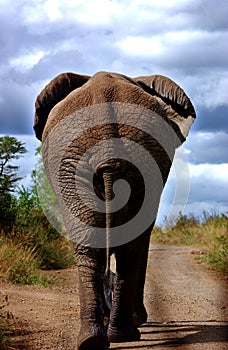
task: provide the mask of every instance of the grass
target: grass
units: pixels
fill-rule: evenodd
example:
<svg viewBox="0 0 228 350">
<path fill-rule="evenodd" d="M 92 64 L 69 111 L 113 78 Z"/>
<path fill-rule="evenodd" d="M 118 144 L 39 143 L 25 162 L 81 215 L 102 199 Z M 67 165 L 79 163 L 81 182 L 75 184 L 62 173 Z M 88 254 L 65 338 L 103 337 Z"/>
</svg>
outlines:
<svg viewBox="0 0 228 350">
<path fill-rule="evenodd" d="M 0 242 L 0 277 L 3 279 L 15 284 L 19 284 L 23 285 L 27 284 L 32 285 L 51 286 L 54 282 L 54 278 L 49 276 L 45 276 L 40 270 L 40 261 L 37 255 L 35 254 L 34 249 L 25 246 L 20 242 L 15 242 L 14 240 L 3 237 L 1 237 Z"/>
<path fill-rule="evenodd" d="M 9 296 L 5 295 L 3 300 L 0 303 L 0 349 L 7 349 L 7 345 L 9 341 L 9 339 L 8 334 L 11 327 L 9 321 L 9 319 L 13 318 L 13 316 L 11 312 L 7 311 L 5 311 L 5 307 L 7 307 L 9 306 L 8 297 Z"/>
<path fill-rule="evenodd" d="M 8 321 L 5 315 L 3 315 L 0 311 L 0 349 L 4 349 L 8 341 L 7 330 L 8 332 L 9 326 Z M 1 304 L 0 306 L 1 308 Z"/>
<path fill-rule="evenodd" d="M 54 277 L 49 275 L 45 275 L 40 269 L 40 260 L 34 249 L 25 246 L 19 241 L 8 238 L 3 235 L 0 238 L 0 280 L 6 280 L 10 282 L 15 284 L 26 285 L 37 285 L 45 287 L 50 287 L 57 283 L 57 281 Z M 8 337 L 10 326 L 9 320 L 10 316 L 8 312 L 4 312 L 5 303 L 7 300 L 2 301 L 4 302 L 0 302 L 0 349 L 5 349 L 9 340 Z"/>
<path fill-rule="evenodd" d="M 155 228 L 152 234 L 152 243 L 159 243 L 175 245 L 183 245 L 199 247 L 202 251 L 204 253 L 200 255 L 199 259 L 207 263 L 212 268 L 221 272 L 225 275 L 228 275 L 228 217 L 223 214 L 221 216 L 215 215 L 209 215 L 205 213 L 203 222 L 192 215 L 189 216 L 181 215 L 177 219 L 176 225 L 165 233 L 158 227 Z"/>
<path fill-rule="evenodd" d="M 13 226 L 9 230 L 7 226 L 1 225 L 1 216 L 0 219 L 0 227 L 3 227 L 0 231 L 0 281 L 7 281 L 15 284 L 26 285 L 38 285 L 44 287 L 50 287 L 57 284 L 58 280 L 50 274 L 45 273 L 43 270 L 63 269 L 71 266 L 75 264 L 74 253 L 71 242 L 62 236 L 61 234 L 54 230 L 47 220 L 39 206 L 30 202 L 29 194 L 25 193 L 22 199 L 26 199 L 17 209 L 17 215 L 14 219 Z M 0 301 L 0 349 L 7 349 L 7 345 L 10 326 L 8 314 L 3 309 L 5 304 Z"/>
<path fill-rule="evenodd" d="M 40 270 L 50 270 L 63 269 L 72 266 L 75 262 L 73 247 L 71 242 L 54 229 L 45 216 L 39 202 L 36 191 L 21 188 L 20 195 L 17 199 L 12 196 L 12 210 L 10 211 L 11 223 L 11 227 L 5 225 L 5 221 L 0 216 L 0 277 L 13 283 L 20 284 L 24 284 L 49 286 L 53 282 Z"/>
<path fill-rule="evenodd" d="M 4 349 L 8 341 L 7 330 L 8 332 L 9 326 L 8 321 L 6 317 L 0 312 L 0 349 Z"/>
</svg>

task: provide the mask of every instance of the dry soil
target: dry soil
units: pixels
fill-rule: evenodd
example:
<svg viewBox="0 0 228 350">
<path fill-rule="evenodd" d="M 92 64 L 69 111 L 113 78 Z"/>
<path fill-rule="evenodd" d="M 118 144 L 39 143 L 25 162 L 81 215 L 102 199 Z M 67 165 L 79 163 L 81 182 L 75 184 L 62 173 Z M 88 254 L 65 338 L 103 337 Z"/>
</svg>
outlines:
<svg viewBox="0 0 228 350">
<path fill-rule="evenodd" d="M 228 292 L 227 280 L 213 271 L 198 263 L 195 258 L 200 252 L 193 248 L 158 245 L 151 245 L 150 249 L 146 284 L 145 295 L 145 302 L 148 313 L 148 321 L 140 329 L 142 335 L 140 341 L 128 343 L 110 345 L 110 349 L 135 349 L 139 350 L 152 349 L 158 350 L 162 349 L 199 350 L 223 350 L 228 349 L 228 304 L 227 300 Z M 78 296 L 77 273 L 75 268 L 52 272 L 60 281 L 59 286 L 52 288 L 47 288 L 24 286 L 18 286 L 0 281 L 0 299 L 8 299 L 6 309 L 14 315 L 11 321 L 13 329 L 9 349 L 54 350 L 76 350 L 77 336 L 80 322 L 79 317 L 79 301 Z"/>
</svg>

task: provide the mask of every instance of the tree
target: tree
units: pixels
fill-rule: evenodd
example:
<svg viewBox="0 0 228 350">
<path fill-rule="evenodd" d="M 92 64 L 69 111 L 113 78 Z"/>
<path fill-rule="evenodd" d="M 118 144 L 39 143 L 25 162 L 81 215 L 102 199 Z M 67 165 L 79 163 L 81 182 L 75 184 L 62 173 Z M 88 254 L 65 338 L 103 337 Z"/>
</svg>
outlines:
<svg viewBox="0 0 228 350">
<path fill-rule="evenodd" d="M 12 160 L 16 160 L 22 155 L 27 152 L 23 142 L 18 141 L 15 137 L 5 136 L 0 138 L 0 195 L 14 191 L 16 184 L 21 178 L 21 177 L 16 176 L 20 166 L 12 165 L 11 162 Z"/>
<path fill-rule="evenodd" d="M 0 138 L 0 230 L 2 230 L 6 233 L 10 231 L 14 225 L 16 214 L 16 198 L 11 194 L 15 189 L 16 183 L 22 178 L 17 175 L 20 166 L 12 165 L 11 161 L 16 160 L 27 151 L 23 143 L 19 141 L 14 137 L 6 136 Z"/>
<path fill-rule="evenodd" d="M 40 207 L 51 224 L 57 231 L 63 234 L 67 233 L 66 232 L 60 208 L 59 201 L 52 188 L 46 174 L 41 155 L 42 151 L 40 146 L 36 148 L 36 155 L 38 159 L 36 169 L 32 173 L 32 179 L 35 184 L 32 190 L 33 194 L 35 194 Z"/>
</svg>

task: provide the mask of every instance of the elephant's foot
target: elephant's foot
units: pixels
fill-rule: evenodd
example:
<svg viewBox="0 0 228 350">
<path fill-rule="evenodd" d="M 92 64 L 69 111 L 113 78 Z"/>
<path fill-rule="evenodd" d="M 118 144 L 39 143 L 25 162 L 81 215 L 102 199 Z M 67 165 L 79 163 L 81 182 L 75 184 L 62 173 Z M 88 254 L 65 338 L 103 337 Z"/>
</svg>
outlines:
<svg viewBox="0 0 228 350">
<path fill-rule="evenodd" d="M 81 329 L 78 339 L 78 350 L 108 350 L 109 346 L 109 343 L 105 331 L 98 328 L 96 330 L 95 326 L 91 331 L 86 331 L 83 329 Z"/>
<path fill-rule="evenodd" d="M 135 326 L 138 327 L 147 321 L 148 316 L 145 308 L 143 304 L 141 307 L 134 312 L 133 317 L 133 321 Z"/>
<path fill-rule="evenodd" d="M 109 343 L 110 342 L 118 343 L 123 342 L 137 341 L 140 340 L 141 335 L 139 331 L 136 327 L 132 326 L 128 328 L 124 328 L 122 329 L 111 327 L 109 324 L 108 333 L 107 331 Z"/>
</svg>

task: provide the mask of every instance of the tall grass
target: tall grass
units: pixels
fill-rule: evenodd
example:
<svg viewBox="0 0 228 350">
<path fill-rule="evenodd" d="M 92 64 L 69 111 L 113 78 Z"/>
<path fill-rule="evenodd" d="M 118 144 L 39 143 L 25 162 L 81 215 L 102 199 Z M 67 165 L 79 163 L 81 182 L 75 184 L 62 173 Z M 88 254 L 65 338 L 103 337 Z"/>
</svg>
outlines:
<svg viewBox="0 0 228 350">
<path fill-rule="evenodd" d="M 32 248 L 39 257 L 41 266 L 44 269 L 61 269 L 70 266 L 74 263 L 74 256 L 71 242 L 70 242 L 54 229 L 45 216 L 39 202 L 36 191 L 32 192 L 22 188 L 20 192 L 20 196 L 18 200 L 18 208 L 15 222 L 16 230 L 15 236 L 28 247 Z"/>
<path fill-rule="evenodd" d="M 185 245 L 199 247 L 202 251 L 203 254 L 200 255 L 199 259 L 205 262 L 213 268 L 221 272 L 226 275 L 228 274 L 228 217 L 223 214 L 221 216 L 214 214 L 210 215 L 204 212 L 203 222 L 192 215 L 187 216 L 181 215 L 178 217 L 176 225 L 171 230 L 164 234 L 158 226 L 153 231 L 151 240 L 155 243 L 159 243 L 179 245 Z"/>
<path fill-rule="evenodd" d="M 72 244 L 51 226 L 44 214 L 40 205 L 35 191 L 31 191 L 21 188 L 20 195 L 16 200 L 12 200 L 13 206 L 13 227 L 3 225 L 5 221 L 2 221 L 0 226 L 3 227 L 0 233 L 0 277 L 14 283 L 23 284 L 32 284 L 50 285 L 52 282 L 50 278 L 48 280 L 39 270 L 61 269 L 66 268 L 75 263 Z"/>
<path fill-rule="evenodd" d="M 13 173 L 18 167 L 10 165 L 7 170 L 6 164 L 10 158 L 16 159 L 14 147 L 9 150 L 9 159 L 2 163 L 6 176 L 2 176 L 0 183 L 0 282 L 6 280 L 13 283 L 48 286 L 52 285 L 55 281 L 54 277 L 48 276 L 41 270 L 48 269 L 62 269 L 70 266 L 75 263 L 73 249 L 71 243 L 52 227 L 46 218 L 42 210 L 36 190 L 35 184 L 31 189 L 20 188 L 18 192 L 18 196 L 15 195 L 16 190 L 15 181 L 19 180 Z M 8 314 L 3 313 L 4 303 L 0 301 L 0 349 L 4 349 L 7 341 L 7 331 L 9 326 L 8 319 Z M 7 179 L 8 183 L 4 180 Z"/>
<path fill-rule="evenodd" d="M 25 246 L 20 242 L 16 242 L 11 239 L 0 237 L 0 278 L 16 284 L 23 284 L 36 285 L 49 286 L 53 284 L 54 278 L 45 275 L 40 272 L 40 260 L 38 256 L 33 249 Z"/>
<path fill-rule="evenodd" d="M 70 266 L 75 263 L 73 249 L 71 243 L 52 227 L 46 218 L 39 204 L 36 192 L 22 189 L 18 198 L 9 195 L 8 207 L 5 206 L 4 198 L 0 197 L 0 212 L 4 212 L 4 216 L 0 216 L 0 282 L 4 280 L 15 284 L 30 285 L 40 285 L 44 287 L 51 286 L 58 281 L 50 275 L 45 274 L 42 270 L 47 269 L 62 269 Z M 0 301 L 0 349 L 7 349 L 8 336 L 10 325 L 8 319 L 8 315 L 4 310 L 4 303 Z"/>
</svg>

